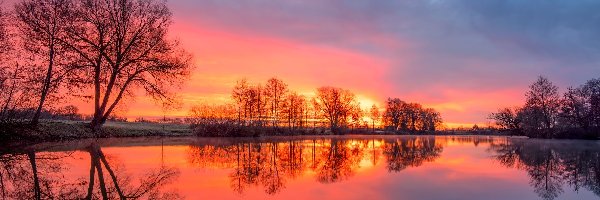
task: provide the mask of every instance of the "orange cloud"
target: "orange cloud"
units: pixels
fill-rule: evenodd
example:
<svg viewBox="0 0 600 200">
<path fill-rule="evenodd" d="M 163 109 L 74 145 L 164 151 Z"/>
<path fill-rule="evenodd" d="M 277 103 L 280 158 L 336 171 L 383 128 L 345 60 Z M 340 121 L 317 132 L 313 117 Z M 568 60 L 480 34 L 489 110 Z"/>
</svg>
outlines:
<svg viewBox="0 0 600 200">
<path fill-rule="evenodd" d="M 374 103 L 383 109 L 386 97 L 397 97 L 409 102 L 418 102 L 427 107 L 431 107 L 441 112 L 444 119 L 449 127 L 464 126 L 469 127 L 476 123 L 482 125 L 487 124 L 486 115 L 500 107 L 518 105 L 522 100 L 525 87 L 517 89 L 504 89 L 485 91 L 473 91 L 463 88 L 456 88 L 431 80 L 434 85 L 421 86 L 402 85 L 403 88 L 417 88 L 406 92 L 398 91 L 389 76 L 392 67 L 397 70 L 409 66 L 414 57 L 410 52 L 410 42 L 400 46 L 397 40 L 392 45 L 404 52 L 401 61 L 396 60 L 392 61 L 388 57 L 375 55 L 353 49 L 306 42 L 287 38 L 248 33 L 239 33 L 219 28 L 200 26 L 180 20 L 172 27 L 171 34 L 180 40 L 182 47 L 194 55 L 195 68 L 186 85 L 174 92 L 181 98 L 182 108 L 175 111 L 165 111 L 151 99 L 143 96 L 141 91 L 136 99 L 126 101 L 119 114 L 131 119 L 136 117 L 185 116 L 192 105 L 200 103 L 225 103 L 230 101 L 230 93 L 237 80 L 246 78 L 255 83 L 263 83 L 271 77 L 277 77 L 287 83 L 292 90 L 310 96 L 318 86 L 333 86 L 348 89 L 357 94 L 363 108 L 368 109 Z M 94 111 L 91 103 L 76 102 L 83 113 L 90 114 Z M 376 41 L 384 43 L 390 39 L 383 37 Z M 431 95 L 433 90 L 437 96 Z"/>
</svg>

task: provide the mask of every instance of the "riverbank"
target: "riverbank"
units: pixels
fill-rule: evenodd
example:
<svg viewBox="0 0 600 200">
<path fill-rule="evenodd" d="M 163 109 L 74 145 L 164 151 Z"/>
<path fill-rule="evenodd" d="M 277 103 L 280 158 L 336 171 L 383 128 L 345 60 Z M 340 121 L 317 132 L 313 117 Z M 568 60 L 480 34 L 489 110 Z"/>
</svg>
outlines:
<svg viewBox="0 0 600 200">
<path fill-rule="evenodd" d="M 176 137 L 187 136 L 193 136 L 192 132 L 188 125 L 182 124 L 169 124 L 145 122 L 107 122 L 100 132 L 94 132 L 89 128 L 85 122 L 67 121 L 49 121 L 40 123 L 37 127 L 22 126 L 15 129 L 9 133 L 5 133 L 1 139 L 3 144 L 10 144 L 10 146 L 15 146 L 47 142 L 63 141 L 93 138 L 112 138 L 135 137 L 160 136 Z"/>
<path fill-rule="evenodd" d="M 329 129 L 323 128 L 300 130 L 291 131 L 286 128 L 258 127 L 252 127 L 246 128 L 238 134 L 233 135 L 211 134 L 200 134 L 211 132 L 221 132 L 216 130 L 207 130 L 199 131 L 186 124 L 155 123 L 151 122 L 107 122 L 101 131 L 96 133 L 89 129 L 85 122 L 77 121 L 47 121 L 40 123 L 36 128 L 25 126 L 17 128 L 11 133 L 5 134 L 0 137 L 1 145 L 6 147 L 27 145 L 45 142 L 52 142 L 96 138 L 115 138 L 156 136 L 163 137 L 185 137 L 189 136 L 200 137 L 245 137 L 278 136 L 307 135 L 311 135 L 315 136 L 324 135 L 333 135 Z M 363 135 L 508 135 L 498 132 L 440 131 L 419 133 L 399 132 L 365 129 L 350 129 L 346 131 L 348 135 L 360 134 Z M 277 134 L 270 133 L 277 132 Z"/>
</svg>

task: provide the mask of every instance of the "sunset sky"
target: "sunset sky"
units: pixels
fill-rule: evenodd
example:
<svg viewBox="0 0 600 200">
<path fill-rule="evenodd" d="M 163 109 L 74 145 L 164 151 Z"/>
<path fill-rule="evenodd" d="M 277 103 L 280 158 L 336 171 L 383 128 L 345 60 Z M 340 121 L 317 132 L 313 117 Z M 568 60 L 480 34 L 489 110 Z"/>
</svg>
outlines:
<svg viewBox="0 0 600 200">
<path fill-rule="evenodd" d="M 514 106 L 522 103 L 527 86 L 539 75 L 547 76 L 564 91 L 565 87 L 578 85 L 589 79 L 600 77 L 600 13 L 597 9 L 600 1 L 568 1 L 544 0 L 514 1 L 424 0 L 420 1 L 308 0 L 248 0 L 240 1 L 218 0 L 170 0 L 168 4 L 174 15 L 170 35 L 180 41 L 183 48 L 193 54 L 196 67 L 190 79 L 178 94 L 184 98 L 182 110 L 168 112 L 167 115 L 185 115 L 191 105 L 201 102 L 219 103 L 229 99 L 231 90 L 237 79 L 245 77 L 252 82 L 264 82 L 271 77 L 278 77 L 288 84 L 291 89 L 309 95 L 319 86 L 333 86 L 348 89 L 357 94 L 364 108 L 374 103 L 382 106 L 386 97 L 397 97 L 409 102 L 418 102 L 438 110 L 447 124 L 485 124 L 487 115 L 503 106 Z M 127 116 L 163 116 L 161 108 L 143 96 L 139 96 L 122 111 Z"/>
</svg>

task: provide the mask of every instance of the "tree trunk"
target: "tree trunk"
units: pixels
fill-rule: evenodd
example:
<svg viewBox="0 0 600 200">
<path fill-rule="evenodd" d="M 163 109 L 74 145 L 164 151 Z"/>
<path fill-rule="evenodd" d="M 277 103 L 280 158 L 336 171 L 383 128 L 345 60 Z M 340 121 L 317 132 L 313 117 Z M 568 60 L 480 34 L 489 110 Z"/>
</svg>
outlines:
<svg viewBox="0 0 600 200">
<path fill-rule="evenodd" d="M 37 125 L 39 122 L 40 115 L 47 96 L 50 89 L 52 79 L 54 60 L 54 45 L 52 44 L 50 45 L 49 58 L 49 62 L 47 71 L 42 88 L 40 99 L 38 106 L 34 115 L 31 122 L 32 125 Z"/>
<path fill-rule="evenodd" d="M 41 198 L 41 194 L 39 181 L 37 167 L 35 159 L 35 152 L 32 151 L 27 154 L 31 165 L 33 175 L 34 187 L 34 192 L 35 198 L 36 200 L 40 200 Z"/>
</svg>

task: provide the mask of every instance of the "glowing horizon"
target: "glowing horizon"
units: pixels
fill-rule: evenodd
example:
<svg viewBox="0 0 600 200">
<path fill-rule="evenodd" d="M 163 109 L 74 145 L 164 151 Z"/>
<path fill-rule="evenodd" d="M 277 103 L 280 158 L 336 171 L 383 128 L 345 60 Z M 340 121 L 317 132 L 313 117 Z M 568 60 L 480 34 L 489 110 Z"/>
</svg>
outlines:
<svg viewBox="0 0 600 200">
<path fill-rule="evenodd" d="M 387 97 L 399 98 L 407 102 L 416 102 L 440 111 L 447 126 L 452 127 L 479 125 L 484 127 L 489 121 L 486 116 L 501 107 L 521 105 L 528 85 L 539 75 L 547 76 L 564 90 L 569 86 L 576 86 L 599 74 L 596 40 L 590 36 L 600 32 L 588 24 L 573 27 L 572 23 L 586 17 L 589 11 L 581 9 L 587 5 L 558 2 L 543 4 L 551 8 L 532 13 L 520 8 L 534 8 L 537 3 L 505 3 L 500 6 L 494 4 L 457 1 L 429 1 L 406 3 L 384 1 L 370 2 L 325 2 L 317 1 L 267 2 L 255 1 L 243 2 L 208 1 L 170 1 L 169 5 L 173 15 L 173 23 L 169 34 L 180 41 L 183 48 L 194 55 L 195 69 L 186 85 L 174 92 L 182 97 L 182 107 L 178 110 L 166 112 L 141 93 L 135 100 L 127 100 L 119 114 L 128 117 L 185 116 L 190 107 L 201 102 L 218 104 L 228 101 L 232 89 L 237 80 L 245 78 L 254 83 L 262 83 L 274 76 L 288 84 L 290 90 L 309 96 L 320 86 L 332 86 L 347 89 L 356 94 L 364 109 L 374 104 L 382 108 Z M 491 11 L 516 13 L 517 18 L 495 18 Z M 91 103 L 76 103 L 83 113 L 89 114 L 93 111 Z M 560 12 L 566 3 L 575 9 L 565 13 Z M 531 26 L 522 20 L 529 21 L 540 26 Z M 555 22 L 557 18 L 564 21 Z"/>
</svg>

